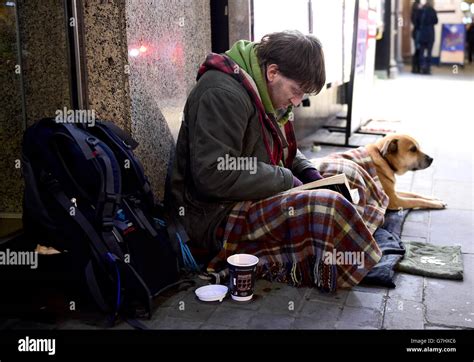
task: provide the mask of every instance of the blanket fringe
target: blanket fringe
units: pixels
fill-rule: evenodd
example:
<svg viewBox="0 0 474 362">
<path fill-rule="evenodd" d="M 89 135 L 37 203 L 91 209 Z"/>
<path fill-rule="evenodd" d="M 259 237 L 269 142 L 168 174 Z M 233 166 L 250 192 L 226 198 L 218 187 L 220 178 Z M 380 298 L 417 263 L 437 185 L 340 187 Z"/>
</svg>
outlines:
<svg viewBox="0 0 474 362">
<path fill-rule="evenodd" d="M 312 256 L 305 259 L 299 262 L 292 261 L 284 263 L 273 263 L 271 264 L 265 263 L 257 268 L 257 278 L 265 279 L 274 282 L 286 283 L 295 287 L 318 287 L 321 291 L 328 292 L 335 292 L 337 284 L 337 265 L 325 264 L 322 259 L 317 262 L 316 257 Z"/>
</svg>

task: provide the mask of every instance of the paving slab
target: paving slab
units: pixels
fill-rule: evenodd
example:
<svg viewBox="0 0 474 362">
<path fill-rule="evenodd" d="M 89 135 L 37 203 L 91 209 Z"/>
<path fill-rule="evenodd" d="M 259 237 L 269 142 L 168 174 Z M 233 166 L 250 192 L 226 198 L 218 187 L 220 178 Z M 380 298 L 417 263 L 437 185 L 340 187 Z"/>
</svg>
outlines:
<svg viewBox="0 0 474 362">
<path fill-rule="evenodd" d="M 380 329 L 382 326 L 382 313 L 378 310 L 366 308 L 361 308 L 345 306 L 338 320 L 335 325 L 335 329 Z"/>
<path fill-rule="evenodd" d="M 385 298 L 384 295 L 375 293 L 367 293 L 359 291 L 350 291 L 345 302 L 345 306 L 356 307 L 360 307 L 373 309 L 383 311 L 383 307 Z"/>
<path fill-rule="evenodd" d="M 434 195 L 438 198 L 442 200 L 447 203 L 449 209 L 474 210 L 474 202 L 473 183 L 471 182 L 448 181 L 444 180 L 438 180 L 434 179 Z"/>
<path fill-rule="evenodd" d="M 435 161 L 436 165 L 435 178 L 437 179 L 461 181 L 473 182 L 473 166 L 474 162 L 471 149 L 469 152 L 459 152 L 455 153 L 445 150 Z"/>
<path fill-rule="evenodd" d="M 201 325 L 200 329 L 207 330 L 231 330 L 236 328 L 226 325 L 222 325 L 207 323 L 205 323 Z"/>
<path fill-rule="evenodd" d="M 459 330 L 463 328 L 451 328 L 442 326 L 432 325 L 425 325 L 424 329 L 427 330 Z"/>
<path fill-rule="evenodd" d="M 426 210 L 420 210 L 411 210 L 408 214 L 406 218 L 405 222 L 422 223 L 427 224 L 428 226 L 430 219 L 430 211 Z"/>
<path fill-rule="evenodd" d="M 169 316 L 164 317 L 166 318 L 160 319 L 155 319 L 151 326 L 152 329 L 158 329 L 181 330 L 192 330 L 199 329 L 203 325 L 203 321 L 185 319 L 181 318 L 177 318 Z"/>
<path fill-rule="evenodd" d="M 208 319 L 206 323 L 218 325 L 222 325 L 227 326 L 232 328 L 245 329 L 249 329 L 249 322 L 252 317 L 258 314 L 259 312 L 242 309 L 225 307 L 227 305 L 223 305 L 215 311 Z"/>
<path fill-rule="evenodd" d="M 467 253 L 474 253 L 474 211 L 466 210 L 447 209 L 439 212 L 433 212 L 431 217 L 430 242 L 436 245 L 461 245 L 462 252 Z"/>
<path fill-rule="evenodd" d="M 359 291 L 369 293 L 375 293 L 383 295 L 387 295 L 389 288 L 380 286 L 371 285 L 362 283 L 357 285 L 352 288 L 352 291 Z"/>
<path fill-rule="evenodd" d="M 405 221 L 403 227 L 401 236 L 404 237 L 417 237 L 428 238 L 430 233 L 429 225 L 422 223 L 409 221 Z"/>
<path fill-rule="evenodd" d="M 334 329 L 337 319 L 341 314 L 343 309 L 343 305 L 336 303 L 330 303 L 313 300 L 306 301 L 306 302 L 296 318 L 293 327 L 295 329 Z"/>
<path fill-rule="evenodd" d="M 422 302 L 423 298 L 423 290 L 424 286 L 423 277 L 421 276 L 406 274 L 407 273 L 396 272 L 394 280 L 396 288 L 389 290 L 388 295 L 391 299 L 398 299 L 416 302 Z"/>
<path fill-rule="evenodd" d="M 384 314 L 383 329 L 423 329 L 425 324 L 423 308 L 423 304 L 398 298 L 388 298 Z"/>
<path fill-rule="evenodd" d="M 308 301 L 317 301 L 332 304 L 338 304 L 343 305 L 350 291 L 351 290 L 343 289 L 338 290 L 334 293 L 326 293 L 322 292 L 317 289 L 313 289 L 307 294 L 306 299 Z"/>
<path fill-rule="evenodd" d="M 195 296 L 193 291 L 193 293 L 187 295 L 182 298 L 178 299 L 171 305 L 165 309 L 162 309 L 167 311 L 166 315 L 169 317 L 184 319 L 202 322 L 206 321 L 212 313 L 218 309 L 227 299 L 222 302 L 214 301 L 216 302 L 202 302 Z M 158 318 L 158 314 L 153 317 L 154 319 Z"/>
<path fill-rule="evenodd" d="M 268 296 L 262 300 L 259 310 L 260 313 L 270 313 L 275 315 L 294 316 L 303 306 L 305 301 L 304 297 L 296 298 L 291 298 L 286 296 L 276 295 Z"/>
<path fill-rule="evenodd" d="M 416 241 L 424 243 L 428 242 L 429 237 L 424 237 L 406 236 L 402 235 L 401 237 L 401 241 Z"/>
<path fill-rule="evenodd" d="M 249 320 L 248 325 L 248 329 L 261 329 L 284 330 L 291 329 L 295 320 L 295 316 L 289 316 L 270 314 L 264 313 L 260 313 L 255 315 Z"/>
<path fill-rule="evenodd" d="M 425 295 L 426 317 L 428 323 L 450 327 L 457 327 L 474 328 L 474 255 L 470 254 L 463 254 L 464 272 L 464 281 L 457 281 L 429 278 L 425 278 Z"/>
<path fill-rule="evenodd" d="M 251 311 L 255 311 L 259 309 L 261 307 L 262 303 L 265 298 L 272 298 L 272 296 L 268 295 L 254 294 L 252 299 L 249 301 L 237 301 L 233 300 L 230 296 L 226 298 L 223 302 L 223 305 L 227 308 L 231 308 L 242 309 Z"/>
</svg>

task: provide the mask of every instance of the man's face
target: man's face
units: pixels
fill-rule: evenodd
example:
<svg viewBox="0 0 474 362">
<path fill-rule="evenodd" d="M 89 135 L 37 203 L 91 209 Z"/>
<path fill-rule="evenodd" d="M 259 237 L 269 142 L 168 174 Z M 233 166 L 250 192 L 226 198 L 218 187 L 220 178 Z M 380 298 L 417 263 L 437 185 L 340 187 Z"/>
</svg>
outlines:
<svg viewBox="0 0 474 362">
<path fill-rule="evenodd" d="M 272 103 L 275 109 L 285 109 L 291 105 L 296 106 L 300 104 L 303 98 L 304 94 L 300 86 L 297 82 L 282 75 L 276 64 L 272 64 L 267 67 L 266 73 L 267 77 L 267 86 Z"/>
</svg>

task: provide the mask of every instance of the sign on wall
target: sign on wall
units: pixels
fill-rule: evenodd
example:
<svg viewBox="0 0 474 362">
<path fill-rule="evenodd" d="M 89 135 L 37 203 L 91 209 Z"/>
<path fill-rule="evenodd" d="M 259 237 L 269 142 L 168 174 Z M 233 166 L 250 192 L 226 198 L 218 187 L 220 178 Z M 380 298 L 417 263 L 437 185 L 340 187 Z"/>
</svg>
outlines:
<svg viewBox="0 0 474 362">
<path fill-rule="evenodd" d="M 464 64 L 465 38 L 465 28 L 464 24 L 442 24 L 441 38 L 440 49 L 440 63 L 455 64 Z"/>
</svg>

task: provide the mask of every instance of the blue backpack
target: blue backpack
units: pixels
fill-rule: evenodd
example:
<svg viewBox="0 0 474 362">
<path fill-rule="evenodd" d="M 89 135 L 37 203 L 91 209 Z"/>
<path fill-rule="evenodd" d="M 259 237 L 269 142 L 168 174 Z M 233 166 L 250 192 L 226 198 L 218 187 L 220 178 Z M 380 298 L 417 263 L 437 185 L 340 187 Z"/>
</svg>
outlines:
<svg viewBox="0 0 474 362">
<path fill-rule="evenodd" d="M 25 182 L 23 205 L 23 220 L 25 233 L 34 243 L 55 248 L 68 258 L 68 271 L 57 271 L 68 276 L 68 283 L 81 292 L 88 291 L 100 309 L 111 317 L 112 325 L 120 315 L 125 318 L 146 317 L 150 318 L 152 313 L 152 298 L 180 282 L 179 246 L 174 245 L 168 233 L 167 226 L 169 222 L 161 205 L 155 205 L 150 185 L 139 161 L 132 152 L 139 145 L 127 134 L 112 123 L 104 121 L 96 121 L 92 127 L 56 122 L 54 118 L 46 118 L 37 122 L 25 131 L 22 148 L 22 169 Z"/>
</svg>

